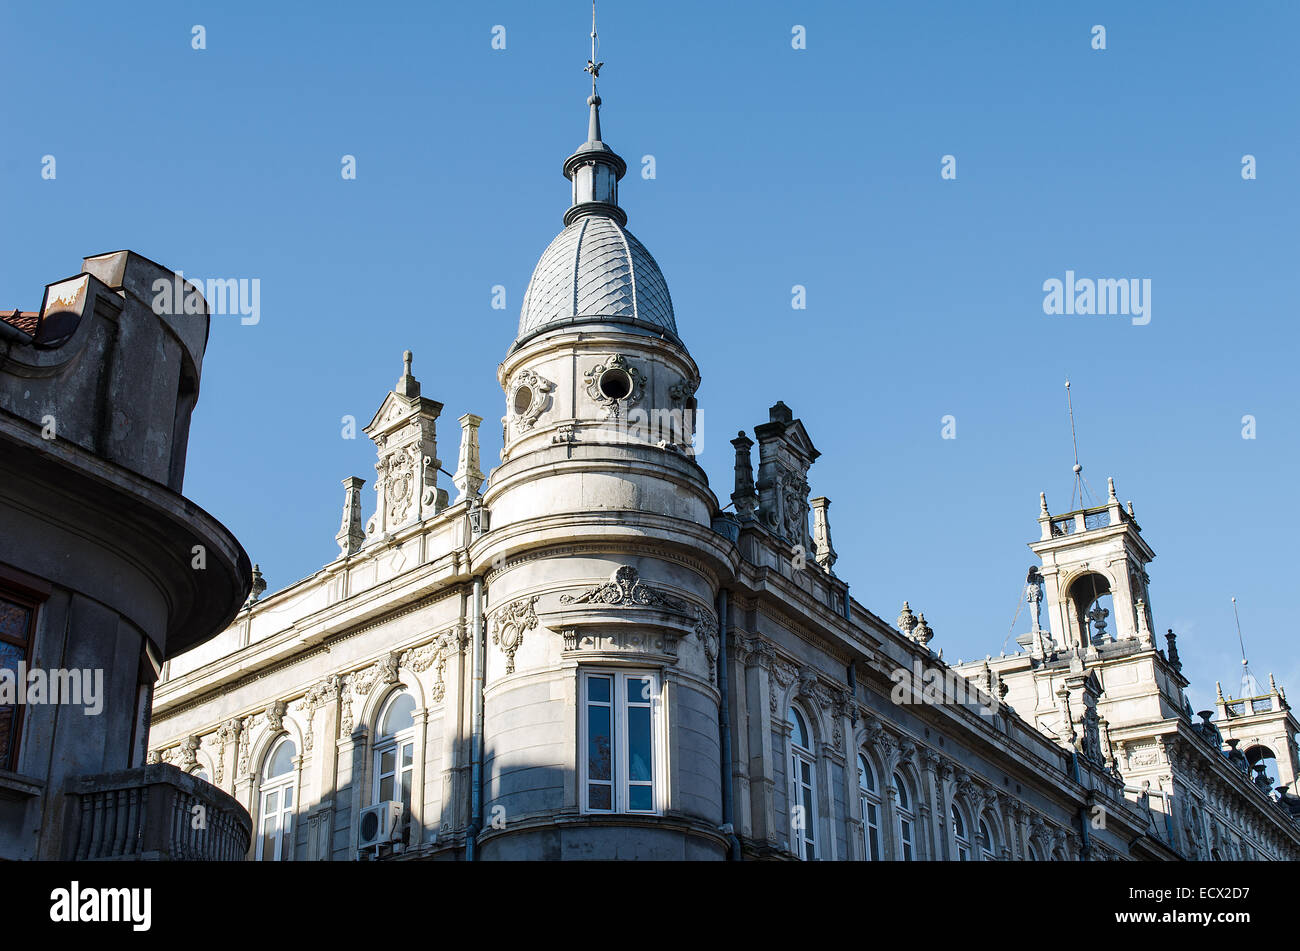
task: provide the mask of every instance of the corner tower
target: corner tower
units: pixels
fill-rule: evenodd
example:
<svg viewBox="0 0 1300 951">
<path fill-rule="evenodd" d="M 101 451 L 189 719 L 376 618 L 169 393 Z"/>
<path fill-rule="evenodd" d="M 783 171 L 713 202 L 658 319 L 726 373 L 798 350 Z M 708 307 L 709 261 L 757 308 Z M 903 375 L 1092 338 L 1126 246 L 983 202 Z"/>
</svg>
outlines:
<svg viewBox="0 0 1300 951">
<path fill-rule="evenodd" d="M 627 165 L 602 139 L 594 24 L 587 138 L 562 165 L 573 191 L 561 230 L 539 259 L 524 295 L 518 333 L 497 373 L 505 400 L 502 457 L 483 496 L 479 535 L 471 547 L 471 571 L 482 580 L 484 629 L 482 858 L 722 858 L 728 845 L 722 832 L 715 598 L 727 569 L 725 540 L 710 527 L 719 506 L 693 453 L 699 370 L 680 338 L 667 284 L 651 253 L 628 231 L 617 188 Z"/>
</svg>

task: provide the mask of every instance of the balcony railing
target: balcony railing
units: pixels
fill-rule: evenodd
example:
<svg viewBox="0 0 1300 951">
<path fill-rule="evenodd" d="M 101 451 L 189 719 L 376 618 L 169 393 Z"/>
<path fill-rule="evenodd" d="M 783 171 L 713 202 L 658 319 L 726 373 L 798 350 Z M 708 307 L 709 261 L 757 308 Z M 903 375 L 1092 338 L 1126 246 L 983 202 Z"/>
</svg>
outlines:
<svg viewBox="0 0 1300 951">
<path fill-rule="evenodd" d="M 140 768 L 70 780 L 67 787 L 69 810 L 64 841 L 64 858 L 74 860 L 118 860 L 235 861 L 246 859 L 253 823 L 247 811 L 233 798 L 216 787 L 168 764 L 153 764 Z"/>
</svg>

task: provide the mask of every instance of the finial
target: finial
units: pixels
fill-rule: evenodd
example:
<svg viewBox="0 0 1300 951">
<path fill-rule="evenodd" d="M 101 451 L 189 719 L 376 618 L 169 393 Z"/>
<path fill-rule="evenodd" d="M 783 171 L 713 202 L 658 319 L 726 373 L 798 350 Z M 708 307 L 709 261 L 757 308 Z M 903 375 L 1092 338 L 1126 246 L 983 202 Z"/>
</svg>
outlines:
<svg viewBox="0 0 1300 951">
<path fill-rule="evenodd" d="M 1045 496 L 1045 492 L 1040 492 L 1040 515 L 1046 516 L 1050 514 L 1048 508 Z"/>
<path fill-rule="evenodd" d="M 599 46 L 595 5 L 593 1 L 591 37 L 591 56 L 584 68 L 591 76 L 591 91 L 587 101 L 589 108 L 589 125 L 586 139 L 564 163 L 564 175 L 573 183 L 572 204 L 563 217 L 566 228 L 579 218 L 587 216 L 599 216 L 613 219 L 621 228 L 626 222 L 626 213 L 618 206 L 617 185 L 626 172 L 626 162 L 602 141 L 599 109 L 602 101 L 597 90 L 597 78 L 604 64 L 596 59 Z"/>
<path fill-rule="evenodd" d="M 1274 675 L 1271 671 L 1269 675 L 1270 693 L 1274 694 L 1278 694 L 1278 689 Z"/>
<path fill-rule="evenodd" d="M 1118 503 L 1114 484 L 1113 477 L 1108 477 L 1107 481 L 1108 487 L 1108 501 Z"/>
<path fill-rule="evenodd" d="M 403 351 L 403 374 L 399 379 L 395 391 L 399 394 L 411 398 L 420 397 L 420 385 L 413 375 L 412 369 L 413 361 L 413 353 L 410 349 Z"/>
<path fill-rule="evenodd" d="M 598 45 L 598 36 L 596 26 L 596 4 L 593 0 L 591 43 L 591 56 L 584 70 L 590 73 L 592 78 L 592 93 L 588 104 L 599 105 L 600 101 L 596 89 L 596 82 L 600 69 L 605 63 L 596 61 Z"/>
<path fill-rule="evenodd" d="M 1222 691 L 1221 682 L 1216 680 L 1216 698 L 1219 703 L 1224 703 L 1225 699 Z"/>
<path fill-rule="evenodd" d="M 1127 511 L 1130 518 L 1134 518 L 1134 511 L 1133 502 L 1130 500 L 1126 502 L 1127 507 Z"/>
</svg>

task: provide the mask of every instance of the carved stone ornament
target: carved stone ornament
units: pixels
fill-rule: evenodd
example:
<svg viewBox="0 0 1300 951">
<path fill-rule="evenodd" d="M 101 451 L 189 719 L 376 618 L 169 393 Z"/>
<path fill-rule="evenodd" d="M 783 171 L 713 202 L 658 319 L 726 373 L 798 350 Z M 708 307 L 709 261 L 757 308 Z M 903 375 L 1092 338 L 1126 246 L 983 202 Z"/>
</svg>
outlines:
<svg viewBox="0 0 1300 951">
<path fill-rule="evenodd" d="M 640 370 L 630 364 L 624 356 L 616 353 L 606 361 L 595 365 L 583 374 L 587 383 L 586 392 L 589 398 L 606 407 L 608 417 L 612 419 L 620 417 L 622 411 L 638 403 L 643 396 L 645 377 Z M 608 374 L 617 375 L 615 371 L 620 371 L 627 376 L 627 391 L 625 395 L 618 397 L 610 395 L 608 386 L 602 388 L 602 378 Z"/>
<path fill-rule="evenodd" d="M 535 629 L 538 625 L 538 620 L 534 606 L 541 597 L 533 596 L 514 601 L 506 605 L 493 619 L 493 643 L 501 647 L 506 657 L 506 675 L 512 674 L 515 669 L 515 654 L 523 639 L 525 630 Z"/>
<path fill-rule="evenodd" d="M 276 701 L 264 712 L 267 719 L 268 726 L 273 733 L 279 733 L 283 731 L 283 719 L 287 712 L 288 706 L 286 702 L 282 701 Z"/>
<path fill-rule="evenodd" d="M 916 626 L 917 622 L 916 616 L 912 611 L 908 602 L 906 600 L 897 621 L 897 627 L 904 635 L 910 638 L 913 630 Z"/>
<path fill-rule="evenodd" d="M 183 740 L 180 746 L 179 751 L 182 768 L 187 770 L 193 768 L 197 763 L 197 751 L 200 745 L 199 737 L 195 735 L 190 735 Z"/>
<path fill-rule="evenodd" d="M 508 395 L 510 409 L 515 417 L 516 431 L 523 432 L 532 429 L 546 408 L 550 400 L 549 393 L 555 389 L 555 384 L 529 369 L 522 369 L 516 374 Z"/>
<path fill-rule="evenodd" d="M 624 565 L 617 568 L 612 572 L 609 581 L 594 587 L 578 595 L 566 594 L 559 596 L 562 604 L 590 604 L 658 606 L 684 612 L 688 609 L 684 602 L 663 594 L 642 582 L 636 568 Z"/>
<path fill-rule="evenodd" d="M 249 774 L 250 756 L 250 746 L 251 736 L 256 717 L 247 717 L 242 723 L 239 738 L 237 772 L 240 777 Z"/>
<path fill-rule="evenodd" d="M 366 695 L 378 683 L 393 684 L 399 681 L 398 671 L 400 664 L 400 656 L 395 652 L 391 652 L 385 657 L 355 674 L 351 678 L 352 691 L 361 696 Z"/>
<path fill-rule="evenodd" d="M 695 605 L 696 621 L 694 629 L 700 639 L 706 655 L 710 682 L 716 682 L 716 664 L 719 646 L 718 619 L 714 612 L 701 606 Z"/>
<path fill-rule="evenodd" d="M 782 477 L 784 527 L 787 536 L 797 542 L 801 542 L 804 538 L 807 528 L 808 513 L 810 509 L 808 498 L 810 489 L 806 480 L 796 472 L 787 470 Z"/>
<path fill-rule="evenodd" d="M 405 447 L 390 453 L 376 466 L 384 485 L 384 495 L 388 509 L 388 524 L 395 525 L 404 521 L 414 501 L 416 480 L 416 472 L 414 454 L 414 447 Z"/>
<path fill-rule="evenodd" d="M 461 640 L 460 631 L 456 628 L 452 628 L 426 644 L 406 651 L 401 656 L 400 663 L 402 667 L 421 673 L 436 665 L 436 681 L 429 692 L 433 702 L 441 702 L 445 696 L 445 674 L 447 658 L 461 649 Z"/>
</svg>

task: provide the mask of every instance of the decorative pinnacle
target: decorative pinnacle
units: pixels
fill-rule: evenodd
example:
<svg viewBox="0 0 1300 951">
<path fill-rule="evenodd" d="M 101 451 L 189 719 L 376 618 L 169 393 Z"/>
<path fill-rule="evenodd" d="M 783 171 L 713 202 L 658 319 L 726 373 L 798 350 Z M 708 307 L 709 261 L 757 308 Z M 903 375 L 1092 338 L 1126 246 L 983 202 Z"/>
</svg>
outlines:
<svg viewBox="0 0 1300 951">
<path fill-rule="evenodd" d="M 1118 502 L 1114 484 L 1112 477 L 1108 477 L 1107 481 L 1108 485 L 1108 500 L 1114 502 Z"/>
<path fill-rule="evenodd" d="M 405 350 L 403 354 L 403 373 L 397 384 L 395 391 L 402 395 L 412 398 L 420 396 L 420 385 L 414 377 L 412 368 L 413 360 L 413 354 L 411 350 Z"/>
<path fill-rule="evenodd" d="M 1040 492 L 1040 514 L 1045 516 L 1049 514 L 1049 512 L 1045 496 L 1045 492 Z"/>
</svg>

